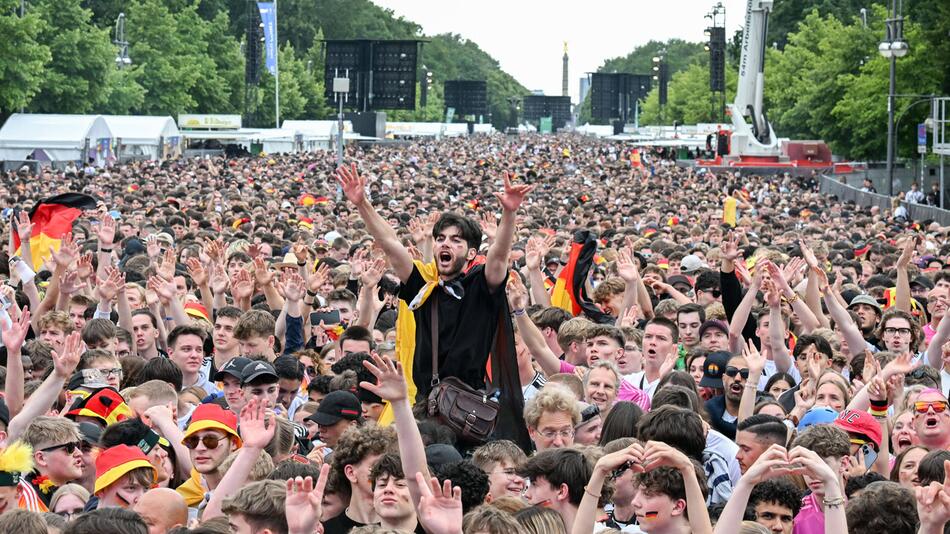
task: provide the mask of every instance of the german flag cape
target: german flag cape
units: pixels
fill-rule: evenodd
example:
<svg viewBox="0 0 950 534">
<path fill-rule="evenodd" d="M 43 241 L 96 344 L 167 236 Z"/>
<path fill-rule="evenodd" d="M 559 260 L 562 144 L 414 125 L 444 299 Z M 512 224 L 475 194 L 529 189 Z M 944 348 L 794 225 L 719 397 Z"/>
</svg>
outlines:
<svg viewBox="0 0 950 534">
<path fill-rule="evenodd" d="M 96 199 L 88 195 L 77 193 L 65 193 L 42 200 L 30 210 L 29 214 L 33 227 L 30 240 L 30 245 L 34 271 L 38 271 L 54 249 L 58 250 L 63 236 L 71 231 L 73 222 L 81 215 L 83 210 L 96 208 Z M 20 249 L 21 244 L 18 235 L 14 232 L 14 244 L 17 256 L 21 254 Z"/>
<path fill-rule="evenodd" d="M 493 386 L 499 390 L 500 394 L 499 402 L 500 408 L 493 439 L 508 439 L 516 443 L 528 453 L 531 449 L 531 443 L 523 417 L 524 406 L 520 378 L 518 374 L 512 322 L 506 299 L 500 299 L 504 309 L 499 311 L 499 318 L 492 352 L 489 358 L 487 371 L 492 380 Z M 413 367 L 415 351 L 416 327 L 413 310 L 405 300 L 399 299 L 396 326 L 396 358 L 400 361 L 407 384 L 410 404 L 414 404 L 418 390 L 413 380 Z M 421 294 L 421 301 L 418 297 L 413 303 L 417 309 L 426 301 L 438 285 L 438 273 L 434 262 L 425 264 L 417 260 L 413 262 L 427 284 Z M 378 425 L 385 426 L 391 424 L 394 419 L 391 405 L 387 402 L 378 420 Z M 503 286 L 498 290 L 504 290 Z"/>
<path fill-rule="evenodd" d="M 582 230 L 575 233 L 568 261 L 560 273 L 551 295 L 551 304 L 567 311 L 576 316 L 583 312 L 588 318 L 597 323 L 608 323 L 613 324 L 614 318 L 603 312 L 595 306 L 587 294 L 586 282 L 596 254 L 598 246 L 597 240 L 589 230 Z"/>
</svg>

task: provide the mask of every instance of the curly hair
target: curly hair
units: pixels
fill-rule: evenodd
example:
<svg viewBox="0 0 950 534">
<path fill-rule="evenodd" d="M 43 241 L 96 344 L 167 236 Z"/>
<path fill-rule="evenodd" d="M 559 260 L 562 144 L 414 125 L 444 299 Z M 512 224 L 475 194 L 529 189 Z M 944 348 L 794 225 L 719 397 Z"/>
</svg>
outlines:
<svg viewBox="0 0 950 534">
<path fill-rule="evenodd" d="M 576 426 L 580 421 L 580 413 L 575 396 L 564 388 L 558 387 L 546 387 L 528 402 L 524 411 L 524 418 L 528 427 L 535 429 L 543 413 L 548 412 L 561 412 L 568 413 L 571 417 L 573 426 Z"/>
<path fill-rule="evenodd" d="M 776 478 L 755 484 L 748 501 L 748 507 L 754 509 L 756 505 L 762 502 L 775 504 L 787 508 L 792 511 L 792 516 L 797 515 L 801 507 L 802 491 L 790 480 L 786 478 Z"/>
<path fill-rule="evenodd" d="M 883 315 L 875 332 L 875 336 L 879 339 L 883 340 L 885 327 L 888 321 L 895 318 L 905 319 L 908 323 L 911 330 L 910 350 L 914 350 L 920 344 L 923 333 L 918 319 L 906 311 L 890 308 Z"/>
<path fill-rule="evenodd" d="M 332 455 L 330 463 L 331 468 L 327 485 L 337 491 L 349 492 L 349 484 L 343 484 L 346 480 L 344 470 L 347 465 L 354 465 L 358 464 L 370 455 L 380 455 L 396 451 L 397 436 L 393 427 L 380 427 L 372 425 L 352 426 L 341 435 Z"/>
<path fill-rule="evenodd" d="M 452 484 L 462 489 L 462 498 L 463 514 L 482 504 L 489 490 L 489 480 L 487 474 L 470 460 L 465 460 L 443 465 L 439 467 L 435 474 L 440 481 L 451 480 Z"/>
<path fill-rule="evenodd" d="M 915 534 L 919 523 L 915 496 L 908 489 L 901 487 L 898 483 L 887 481 L 870 483 L 860 494 L 849 501 L 846 511 L 849 532 L 887 532 L 891 534 Z"/>
<path fill-rule="evenodd" d="M 850 440 L 847 433 L 833 425 L 813 425 L 801 432 L 793 441 L 791 447 L 801 446 L 816 453 L 823 458 L 841 458 L 850 454 Z"/>
</svg>

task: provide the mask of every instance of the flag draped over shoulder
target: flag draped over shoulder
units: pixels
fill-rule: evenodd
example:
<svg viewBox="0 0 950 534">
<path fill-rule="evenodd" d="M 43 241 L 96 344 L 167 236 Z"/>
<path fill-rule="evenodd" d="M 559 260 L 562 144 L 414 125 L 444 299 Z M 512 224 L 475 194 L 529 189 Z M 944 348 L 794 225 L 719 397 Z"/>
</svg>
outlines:
<svg viewBox="0 0 950 534">
<path fill-rule="evenodd" d="M 551 295 L 551 304 L 567 311 L 576 316 L 583 312 L 588 318 L 597 323 L 613 323 L 614 319 L 602 311 L 592 302 L 587 293 L 586 282 L 593 265 L 598 246 L 597 240 L 589 230 L 582 230 L 575 233 L 567 263 L 560 272 Z"/>
<path fill-rule="evenodd" d="M 513 330 L 507 299 L 499 299 L 504 310 L 499 310 L 493 345 L 486 370 L 494 388 L 500 392 L 498 416 L 493 439 L 508 439 L 516 443 L 526 452 L 530 450 L 531 443 L 523 417 L 524 401 L 518 372 Z M 396 358 L 401 364 L 408 388 L 408 398 L 411 404 L 415 402 L 418 389 L 413 380 L 413 366 L 415 354 L 416 328 L 414 311 L 405 300 L 399 299 L 396 327 Z M 421 293 L 421 298 L 413 301 L 416 310 L 431 296 L 432 292 L 439 284 L 439 276 L 434 262 L 427 264 L 420 261 L 413 262 L 427 284 Z M 377 422 L 380 426 L 392 424 L 394 417 L 391 404 L 387 402 Z"/>
<path fill-rule="evenodd" d="M 29 211 L 30 220 L 33 225 L 30 241 L 30 246 L 34 270 L 38 271 L 54 249 L 58 250 L 63 236 L 71 231 L 73 222 L 82 214 L 83 210 L 96 209 L 97 200 L 91 196 L 79 193 L 64 193 L 42 200 Z M 21 244 L 18 235 L 14 232 L 14 245 L 19 256 Z"/>
</svg>

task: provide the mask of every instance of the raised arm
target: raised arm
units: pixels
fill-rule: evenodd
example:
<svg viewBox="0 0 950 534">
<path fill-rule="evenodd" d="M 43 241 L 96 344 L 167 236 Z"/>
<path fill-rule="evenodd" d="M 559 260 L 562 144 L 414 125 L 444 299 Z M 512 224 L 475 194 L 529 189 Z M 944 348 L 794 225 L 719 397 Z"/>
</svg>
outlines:
<svg viewBox="0 0 950 534">
<path fill-rule="evenodd" d="M 895 308 L 910 313 L 911 311 L 911 294 L 908 273 L 908 266 L 911 260 L 919 238 L 918 236 L 907 236 L 904 240 L 901 253 L 895 265 L 897 277 L 895 293 Z"/>
<path fill-rule="evenodd" d="M 24 210 L 19 210 L 16 222 L 16 231 L 20 241 L 20 258 L 24 261 L 33 269 L 33 262 L 31 246 L 31 238 L 33 225 L 29 218 L 28 212 Z"/>
<path fill-rule="evenodd" d="M 848 360 L 865 351 L 866 343 L 860 330 L 853 320 L 848 312 L 841 304 L 836 290 L 828 285 L 826 274 L 822 271 L 812 271 L 819 284 L 819 293 L 823 295 L 823 299 L 830 315 L 841 332 L 848 346 Z"/>
<path fill-rule="evenodd" d="M 766 359 L 756 348 L 752 340 L 749 340 L 742 351 L 749 367 L 749 377 L 745 384 L 741 398 L 737 419 L 737 423 L 741 423 L 745 419 L 753 414 L 758 386 L 765 365 Z"/>
<path fill-rule="evenodd" d="M 61 393 L 64 384 L 71 376 L 78 365 L 82 353 L 80 332 L 76 331 L 67 336 L 61 353 L 53 350 L 54 370 L 33 393 L 24 405 L 22 411 L 10 421 L 8 428 L 8 442 L 13 442 L 21 436 L 32 420 L 47 413 L 51 409 Z"/>
<path fill-rule="evenodd" d="M 266 409 L 259 400 L 253 399 L 241 410 L 240 419 L 240 431 L 243 444 L 230 468 L 226 471 L 218 485 L 212 493 L 209 501 L 202 514 L 202 521 L 206 521 L 215 517 L 222 515 L 221 507 L 224 500 L 238 491 L 248 482 L 248 478 L 255 464 L 265 448 L 274 436 L 277 424 L 274 413 Z"/>
<path fill-rule="evenodd" d="M 689 519 L 690 533 L 695 534 L 712 534 L 713 530 L 703 494 L 696 476 L 695 468 L 692 461 L 682 452 L 662 442 L 650 441 L 645 444 L 643 459 L 643 470 L 648 471 L 663 466 L 672 467 L 678 471 L 683 479 L 686 496 L 686 508 Z"/>
<path fill-rule="evenodd" d="M 643 447 L 638 443 L 634 443 L 627 447 L 603 456 L 599 459 L 594 467 L 592 475 L 584 489 L 584 494 L 576 514 L 572 529 L 570 534 L 591 534 L 594 528 L 598 509 L 598 505 L 604 484 L 608 476 L 614 471 L 628 465 L 634 466 L 642 463 L 643 453 Z"/>
<path fill-rule="evenodd" d="M 766 301 L 769 308 L 770 325 L 769 330 L 769 341 L 772 357 L 778 372 L 787 372 L 793 364 L 791 355 L 786 345 L 785 334 L 785 320 L 782 314 L 781 305 L 781 295 L 780 290 L 775 287 L 775 283 L 770 280 L 764 284 Z"/>
<path fill-rule="evenodd" d="M 525 308 L 527 304 L 527 290 L 518 276 L 510 276 L 507 290 L 510 307 L 517 323 L 520 335 L 534 358 L 547 376 L 559 373 L 561 361 L 551 350 L 547 344 L 541 332 L 526 313 Z"/>
<path fill-rule="evenodd" d="M 371 204 L 365 193 L 366 179 L 358 174 L 356 163 L 349 167 L 341 166 L 336 173 L 337 180 L 348 200 L 355 205 L 369 232 L 373 237 L 377 245 L 386 253 L 397 276 L 403 283 L 407 282 L 412 272 L 413 266 L 412 259 L 407 249 L 402 245 L 396 233 L 376 211 Z"/>
<path fill-rule="evenodd" d="M 360 279 L 361 283 L 357 304 L 358 314 L 355 324 L 361 325 L 372 330 L 381 311 L 384 303 L 378 297 L 379 284 L 386 268 L 386 260 L 381 257 L 374 260 L 367 260 L 363 268 Z"/>
<path fill-rule="evenodd" d="M 950 337 L 950 319 L 947 318 L 950 314 L 945 312 L 939 323 L 936 331 L 927 349 L 927 364 L 936 369 L 942 369 L 942 358 L 943 346 Z M 945 307 L 948 303 L 948 296 L 946 291 L 940 294 L 935 291 L 931 298 L 943 299 Z"/>
<path fill-rule="evenodd" d="M 21 313 L 17 321 L 0 321 L 0 332 L 2 332 L 2 341 L 7 350 L 7 358 L 5 391 L 5 399 L 10 415 L 15 416 L 22 410 L 24 394 L 24 372 L 21 355 L 21 349 L 30 327 L 30 313 L 29 308 L 25 308 Z"/>
<path fill-rule="evenodd" d="M 494 193 L 502 207 L 502 215 L 498 226 L 495 240 L 488 250 L 485 268 L 485 276 L 489 288 L 494 291 L 503 283 L 508 273 L 509 257 L 513 241 L 516 214 L 526 195 L 535 187 L 530 185 L 511 185 L 510 174 L 506 172 L 503 177 L 504 181 L 504 190 L 500 193 Z"/>
<path fill-rule="evenodd" d="M 744 345 L 745 340 L 744 335 L 749 317 L 756 301 L 757 295 L 762 283 L 762 269 L 756 269 L 750 285 L 739 304 L 736 308 L 729 325 L 729 331 L 730 347 L 732 351 L 739 352 Z"/>
<path fill-rule="evenodd" d="M 808 333 L 820 327 L 820 323 L 818 319 L 809 307 L 791 287 L 785 276 L 783 270 L 778 268 L 775 264 L 769 261 L 765 264 L 776 287 L 786 299 L 802 323 L 802 331 Z"/>
<path fill-rule="evenodd" d="M 373 353 L 371 362 L 365 359 L 363 364 L 376 378 L 376 383 L 361 382 L 360 387 L 370 391 L 390 403 L 393 409 L 395 430 L 398 436 L 399 452 L 405 477 L 412 497 L 414 506 L 418 506 L 422 493 L 417 482 L 416 474 L 421 473 L 427 481 L 430 475 L 425 454 L 425 447 L 409 402 L 407 385 L 401 364 Z"/>
<path fill-rule="evenodd" d="M 525 271 L 529 282 L 532 300 L 535 304 L 546 307 L 550 306 L 550 296 L 545 287 L 544 276 L 541 267 L 545 253 L 546 245 L 546 241 L 538 237 L 532 237 L 527 240 L 525 251 Z"/>
</svg>

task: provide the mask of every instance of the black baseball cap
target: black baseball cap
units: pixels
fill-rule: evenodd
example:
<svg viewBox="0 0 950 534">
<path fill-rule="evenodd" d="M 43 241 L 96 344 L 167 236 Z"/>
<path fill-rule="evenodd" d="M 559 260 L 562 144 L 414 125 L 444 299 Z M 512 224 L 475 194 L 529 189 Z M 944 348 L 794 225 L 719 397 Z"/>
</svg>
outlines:
<svg viewBox="0 0 950 534">
<path fill-rule="evenodd" d="M 269 363 L 265 361 L 251 361 L 243 367 L 241 377 L 241 384 L 244 385 L 261 378 L 272 377 L 272 382 L 277 382 L 279 378 L 273 366 Z"/>
<path fill-rule="evenodd" d="M 725 351 L 716 351 L 707 355 L 703 366 L 704 374 L 699 384 L 702 387 L 707 387 L 719 389 L 723 389 L 722 377 L 730 359 L 732 358 L 732 354 Z"/>
<path fill-rule="evenodd" d="M 352 421 L 362 421 L 362 408 L 358 397 L 349 391 L 339 390 L 329 393 L 320 403 L 316 411 L 305 419 L 312 421 L 321 426 L 330 426 L 344 419 Z"/>
<path fill-rule="evenodd" d="M 216 381 L 222 381 L 227 376 L 232 376 L 241 381 L 243 370 L 251 361 L 250 359 L 238 356 L 231 359 L 214 375 L 213 379 Z"/>
</svg>

